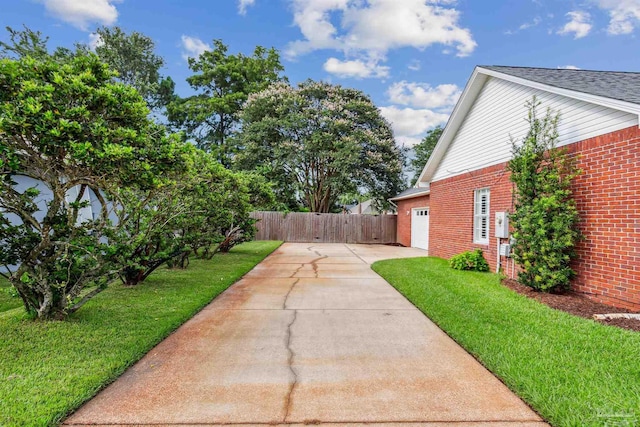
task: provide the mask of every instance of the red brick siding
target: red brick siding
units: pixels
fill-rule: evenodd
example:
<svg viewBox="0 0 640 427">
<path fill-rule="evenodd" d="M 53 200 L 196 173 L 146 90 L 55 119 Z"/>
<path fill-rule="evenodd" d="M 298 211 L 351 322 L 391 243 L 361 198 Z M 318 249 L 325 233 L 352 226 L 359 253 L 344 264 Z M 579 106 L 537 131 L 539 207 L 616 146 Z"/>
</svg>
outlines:
<svg viewBox="0 0 640 427">
<path fill-rule="evenodd" d="M 497 211 L 510 211 L 512 204 L 512 185 L 509 179 L 509 174 L 504 170 L 506 165 L 502 164 L 467 173 L 444 180 L 431 183 L 430 237 L 429 254 L 447 259 L 458 253 L 475 248 L 481 248 L 492 269 L 495 270 L 497 249 L 494 234 L 494 216 Z M 489 245 L 474 244 L 473 238 L 474 191 L 483 188 L 490 188 L 489 239 Z"/>
<path fill-rule="evenodd" d="M 578 274 L 573 284 L 575 290 L 582 292 L 599 301 L 625 308 L 640 310 L 640 130 L 635 126 L 626 129 L 586 140 L 568 146 L 569 151 L 578 156 L 578 166 L 585 172 L 575 180 L 574 193 L 581 216 L 580 227 L 584 237 L 577 247 L 578 257 L 573 266 Z M 494 236 L 494 216 L 496 211 L 512 211 L 512 185 L 505 169 L 506 163 L 470 172 L 431 184 L 430 237 L 430 255 L 447 258 L 463 251 L 481 247 L 492 269 L 496 267 L 496 240 Z M 489 245 L 473 244 L 473 191 L 481 188 L 490 188 L 490 236 Z"/>
<path fill-rule="evenodd" d="M 411 212 L 412 208 L 429 207 L 429 195 L 425 195 L 409 199 L 401 200 L 396 202 L 398 207 L 397 224 L 397 242 L 405 246 L 410 247 L 411 245 L 411 219 L 412 217 Z"/>
<path fill-rule="evenodd" d="M 631 309 L 640 309 L 640 129 L 636 126 L 582 141 L 568 147 L 570 151 L 578 156 L 578 165 L 584 173 L 576 179 L 574 193 L 581 216 L 581 228 L 584 238 L 577 247 L 578 257 L 574 267 L 579 274 L 574 282 L 575 289 L 588 294 L 599 301 Z"/>
</svg>

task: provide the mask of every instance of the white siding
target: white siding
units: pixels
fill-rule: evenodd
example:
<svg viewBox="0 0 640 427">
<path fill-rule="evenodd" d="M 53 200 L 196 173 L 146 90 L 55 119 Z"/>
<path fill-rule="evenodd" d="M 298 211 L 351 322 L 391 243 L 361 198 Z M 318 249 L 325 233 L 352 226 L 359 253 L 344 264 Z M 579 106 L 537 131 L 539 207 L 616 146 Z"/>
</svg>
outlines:
<svg viewBox="0 0 640 427">
<path fill-rule="evenodd" d="M 636 115 L 588 103 L 495 78 L 489 77 L 450 145 L 433 177 L 432 182 L 507 161 L 511 158 L 511 137 L 520 141 L 528 129 L 526 104 L 535 94 L 542 103 L 538 111 L 543 115 L 548 107 L 560 113 L 559 132 L 559 146 L 565 145 L 639 124 Z"/>
</svg>

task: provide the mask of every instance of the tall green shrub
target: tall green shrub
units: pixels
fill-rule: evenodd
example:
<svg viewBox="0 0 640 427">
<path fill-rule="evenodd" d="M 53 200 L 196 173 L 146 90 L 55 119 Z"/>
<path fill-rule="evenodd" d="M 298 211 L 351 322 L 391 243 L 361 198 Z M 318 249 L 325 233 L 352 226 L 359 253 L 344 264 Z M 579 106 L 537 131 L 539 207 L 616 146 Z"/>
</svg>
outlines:
<svg viewBox="0 0 640 427">
<path fill-rule="evenodd" d="M 121 187 L 155 188 L 161 185 L 168 171 L 181 168 L 180 154 L 186 145 L 149 121 L 147 105 L 135 89 L 113 81 L 114 74 L 93 54 L 79 54 L 61 62 L 49 57 L 37 60 L 29 56 L 15 60 L 0 58 L 0 267 L 0 274 L 6 277 L 18 292 L 27 310 L 42 319 L 61 319 L 78 309 L 92 297 L 104 289 L 119 267 L 112 262 L 114 236 L 124 221 L 113 221 L 119 212 L 116 194 Z M 92 205 L 92 216 L 82 215 L 83 210 Z"/>
<path fill-rule="evenodd" d="M 537 290 L 546 291 L 568 287 L 575 273 L 570 266 L 570 262 L 574 255 L 574 249 L 579 237 L 578 224 L 579 216 L 575 201 L 572 197 L 571 182 L 580 172 L 576 167 L 574 159 L 567 154 L 566 150 L 557 148 L 559 114 L 548 109 L 543 117 L 539 117 L 537 109 L 540 104 L 535 97 L 527 103 L 530 129 L 521 143 L 513 141 L 513 157 L 508 166 L 514 186 L 515 210 L 510 216 L 513 233 L 516 242 L 514 246 L 514 259 L 522 268 L 518 277 L 520 282 Z"/>
</svg>

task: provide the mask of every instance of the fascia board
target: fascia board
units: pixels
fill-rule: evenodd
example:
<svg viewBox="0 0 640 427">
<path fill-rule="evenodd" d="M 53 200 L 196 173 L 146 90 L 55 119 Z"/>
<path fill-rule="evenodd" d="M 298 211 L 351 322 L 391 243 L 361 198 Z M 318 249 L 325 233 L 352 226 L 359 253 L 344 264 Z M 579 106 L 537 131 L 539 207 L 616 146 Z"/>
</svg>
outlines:
<svg viewBox="0 0 640 427">
<path fill-rule="evenodd" d="M 399 197 L 390 198 L 389 200 L 392 201 L 399 201 L 414 198 L 423 196 L 428 195 L 430 194 L 430 190 L 425 190 L 425 191 Z"/>
</svg>

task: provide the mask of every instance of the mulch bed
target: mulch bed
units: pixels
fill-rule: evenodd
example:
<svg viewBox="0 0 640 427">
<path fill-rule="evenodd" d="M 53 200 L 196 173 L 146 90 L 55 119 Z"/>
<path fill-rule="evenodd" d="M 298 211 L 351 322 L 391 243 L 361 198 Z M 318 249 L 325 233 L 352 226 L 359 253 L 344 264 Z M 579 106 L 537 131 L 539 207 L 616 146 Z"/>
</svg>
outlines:
<svg viewBox="0 0 640 427">
<path fill-rule="evenodd" d="M 574 292 L 570 291 L 566 291 L 559 293 L 548 293 L 538 292 L 511 279 L 503 279 L 503 285 L 521 294 L 534 299 L 552 308 L 564 311 L 577 316 L 592 319 L 594 314 L 623 313 L 635 313 L 633 311 L 615 307 L 596 302 Z M 640 320 L 632 319 L 613 319 L 598 321 L 600 323 L 640 332 Z"/>
</svg>

